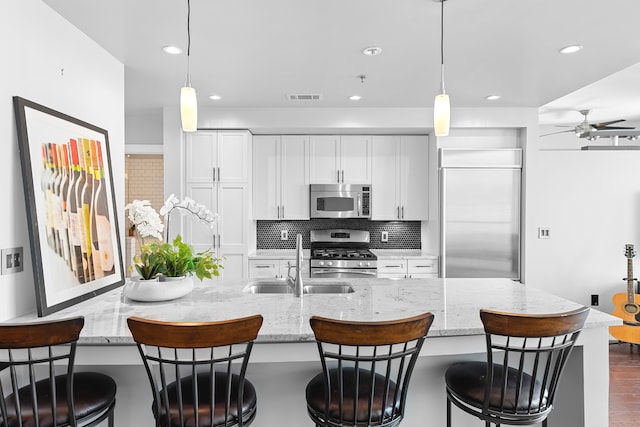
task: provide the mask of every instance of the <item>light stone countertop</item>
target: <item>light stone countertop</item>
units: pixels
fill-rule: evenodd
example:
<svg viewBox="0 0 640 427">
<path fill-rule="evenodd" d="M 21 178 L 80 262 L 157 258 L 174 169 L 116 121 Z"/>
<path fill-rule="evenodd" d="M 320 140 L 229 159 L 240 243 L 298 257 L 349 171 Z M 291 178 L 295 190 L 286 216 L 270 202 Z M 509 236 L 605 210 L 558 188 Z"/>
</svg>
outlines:
<svg viewBox="0 0 640 427">
<path fill-rule="evenodd" d="M 370 249 L 378 258 L 391 259 L 409 259 L 413 258 L 420 259 L 437 259 L 438 256 L 420 249 Z"/>
<path fill-rule="evenodd" d="M 350 294 L 317 294 L 296 298 L 291 294 L 251 294 L 241 291 L 250 280 L 230 282 L 223 285 L 197 284 L 189 295 L 173 301 L 149 303 L 132 301 L 124 297 L 121 287 L 50 315 L 39 320 L 63 318 L 80 315 L 85 316 L 85 324 L 79 342 L 83 344 L 133 344 L 126 320 L 131 315 L 169 321 L 208 321 L 262 314 L 265 320 L 256 342 L 297 342 L 314 340 L 308 319 L 313 315 L 350 320 L 371 321 L 397 319 L 429 311 L 436 315 L 428 336 L 454 336 L 483 334 L 478 312 L 482 308 L 516 312 L 543 313 L 561 312 L 578 308 L 579 304 L 506 279 L 415 279 L 401 280 L 379 279 L 331 279 L 330 281 L 348 281 L 356 290 Z M 621 324 L 620 319 L 592 309 L 585 328 L 597 328 Z M 34 314 L 20 317 L 11 321 L 31 321 L 39 319 Z M 319 279 L 306 279 L 305 283 L 319 282 Z"/>
</svg>

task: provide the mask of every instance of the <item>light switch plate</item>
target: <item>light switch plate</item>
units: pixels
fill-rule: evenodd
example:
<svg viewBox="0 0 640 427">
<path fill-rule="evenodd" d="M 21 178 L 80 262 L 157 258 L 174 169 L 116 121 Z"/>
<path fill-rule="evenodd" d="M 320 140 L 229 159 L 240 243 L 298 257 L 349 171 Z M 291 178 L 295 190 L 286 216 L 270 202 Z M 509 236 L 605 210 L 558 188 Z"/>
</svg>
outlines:
<svg viewBox="0 0 640 427">
<path fill-rule="evenodd" d="M 388 231 L 382 231 L 381 234 L 381 242 L 388 242 Z"/>
<path fill-rule="evenodd" d="M 2 249 L 0 253 L 1 259 L 1 275 L 17 273 L 23 271 L 23 266 L 24 262 L 23 257 L 23 248 L 21 247 L 14 248 Z"/>
<path fill-rule="evenodd" d="M 280 233 L 280 239 L 284 241 L 287 240 L 288 240 L 288 230 L 281 230 Z"/>
<path fill-rule="evenodd" d="M 541 239 L 550 239 L 551 237 L 551 231 L 549 227 L 539 227 L 538 230 L 538 238 Z"/>
</svg>

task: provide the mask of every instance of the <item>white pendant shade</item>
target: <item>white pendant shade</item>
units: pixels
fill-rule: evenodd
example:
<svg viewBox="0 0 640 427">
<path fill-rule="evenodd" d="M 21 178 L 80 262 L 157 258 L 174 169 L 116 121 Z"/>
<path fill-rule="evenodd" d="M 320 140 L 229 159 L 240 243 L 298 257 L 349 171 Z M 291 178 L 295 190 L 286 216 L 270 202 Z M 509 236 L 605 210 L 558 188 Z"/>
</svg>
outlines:
<svg viewBox="0 0 640 427">
<path fill-rule="evenodd" d="M 436 136 L 448 136 L 449 132 L 450 124 L 450 105 L 449 96 L 445 93 L 440 93 L 435 96 L 434 107 L 434 128 Z"/>
<path fill-rule="evenodd" d="M 195 88 L 188 86 L 186 86 L 181 88 L 180 104 L 182 128 L 184 132 L 195 132 L 197 129 L 197 100 Z"/>
</svg>

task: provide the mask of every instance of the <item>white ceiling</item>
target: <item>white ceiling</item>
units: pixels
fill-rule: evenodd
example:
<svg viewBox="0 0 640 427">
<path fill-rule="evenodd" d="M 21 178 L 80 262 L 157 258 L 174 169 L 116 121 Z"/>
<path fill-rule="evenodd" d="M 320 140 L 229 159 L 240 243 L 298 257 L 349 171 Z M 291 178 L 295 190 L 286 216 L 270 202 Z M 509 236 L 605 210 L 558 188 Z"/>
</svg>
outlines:
<svg viewBox="0 0 640 427">
<path fill-rule="evenodd" d="M 431 107 L 440 83 L 440 3 L 435 0 L 191 0 L 191 80 L 198 93 L 200 106 L 239 107 Z M 591 119 L 598 121 L 617 119 L 640 119 L 640 0 L 450 0 L 445 2 L 445 81 L 453 107 L 540 107 L 542 124 L 579 123 L 582 118 L 575 110 L 592 109 Z M 126 114 L 157 112 L 164 106 L 176 106 L 186 73 L 187 23 L 187 0 L 42 0 L 125 64 Z M 323 100 L 316 103 L 291 102 L 285 98 L 288 93 L 323 94 Z M 569 44 L 583 44 L 584 50 L 572 55 L 559 55 L 558 49 Z M 162 46 L 176 44 L 186 51 L 180 56 L 165 55 Z M 381 56 L 365 57 L 360 51 L 369 46 L 382 47 Z M 496 93 L 503 98 L 489 103 L 484 96 Z M 223 96 L 221 101 L 210 101 L 207 96 L 214 93 Z M 347 98 L 356 93 L 363 97 L 357 104 Z M 367 75 L 364 83 L 356 76 Z"/>
</svg>

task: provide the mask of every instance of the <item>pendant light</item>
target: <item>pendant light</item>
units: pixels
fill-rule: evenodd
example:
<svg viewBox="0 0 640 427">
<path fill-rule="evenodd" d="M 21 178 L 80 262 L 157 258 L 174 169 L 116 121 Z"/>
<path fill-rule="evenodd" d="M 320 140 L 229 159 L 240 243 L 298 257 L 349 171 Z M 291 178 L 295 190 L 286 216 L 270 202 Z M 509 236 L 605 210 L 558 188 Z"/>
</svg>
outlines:
<svg viewBox="0 0 640 427">
<path fill-rule="evenodd" d="M 444 2 L 447 0 L 433 0 L 441 2 L 441 34 L 440 41 L 441 63 L 441 73 L 440 92 L 435 96 L 434 105 L 434 128 L 436 136 L 446 136 L 449 134 L 450 120 L 450 103 L 448 94 L 445 93 L 444 78 Z"/>
<path fill-rule="evenodd" d="M 189 61 L 190 53 L 190 44 L 191 40 L 190 33 L 190 0 L 187 0 L 187 6 L 188 10 L 187 17 L 187 34 L 188 38 L 187 51 L 187 74 L 185 86 L 181 88 L 180 101 L 180 107 L 182 127 L 184 132 L 193 132 L 197 130 L 197 99 L 195 89 L 191 87 L 190 74 L 190 65 Z"/>
</svg>

